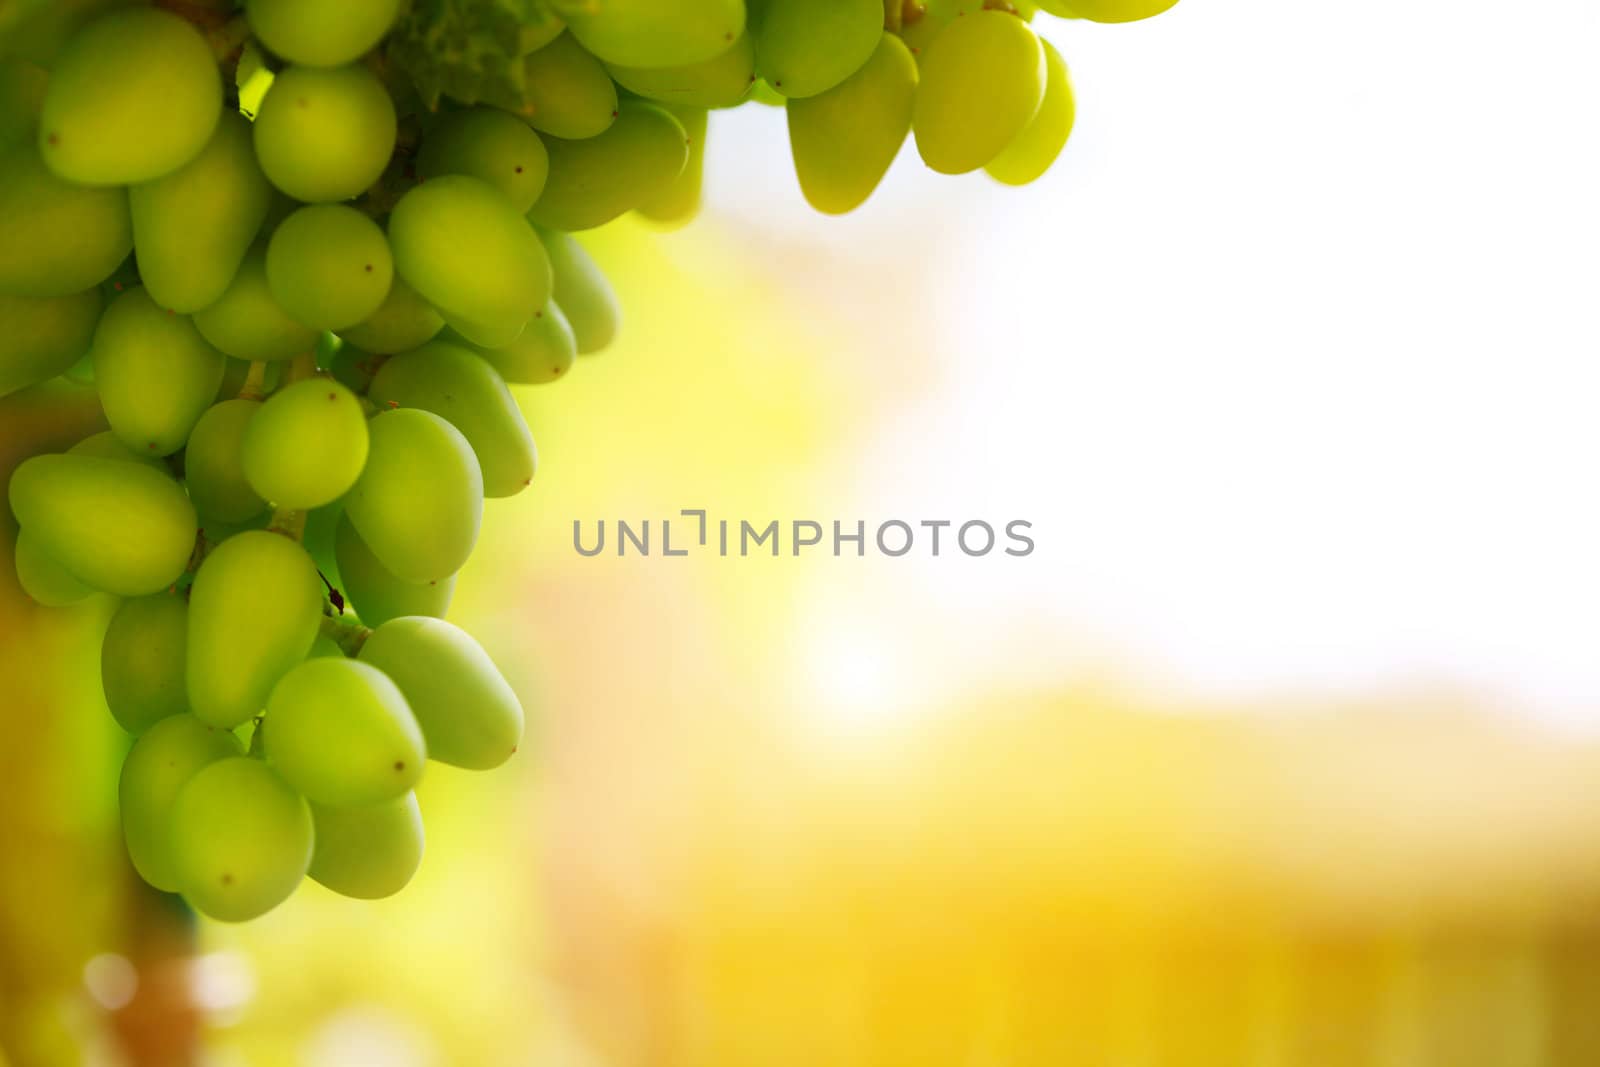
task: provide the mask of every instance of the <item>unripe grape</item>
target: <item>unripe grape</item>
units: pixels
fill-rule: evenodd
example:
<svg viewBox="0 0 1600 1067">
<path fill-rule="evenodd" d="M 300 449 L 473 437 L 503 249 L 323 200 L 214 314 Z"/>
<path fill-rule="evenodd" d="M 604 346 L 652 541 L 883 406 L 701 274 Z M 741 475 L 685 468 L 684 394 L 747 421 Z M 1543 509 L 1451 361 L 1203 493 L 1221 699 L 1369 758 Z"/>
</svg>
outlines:
<svg viewBox="0 0 1600 1067">
<path fill-rule="evenodd" d="M 224 371 L 224 356 L 206 342 L 189 318 L 158 308 L 144 288 L 134 288 L 122 294 L 107 308 L 96 330 L 92 353 L 97 388 L 111 429 L 128 446 L 155 456 L 168 455 L 182 448 L 195 424 L 214 399 Z"/>
<path fill-rule="evenodd" d="M 361 324 L 338 331 L 340 338 L 350 345 L 370 353 L 391 354 L 408 350 L 427 342 L 444 329 L 444 319 L 397 273 L 382 305 Z"/>
<path fill-rule="evenodd" d="M 194 158 L 209 140 L 221 114 L 222 88 L 216 60 L 203 36 L 183 18 L 153 7 L 114 11 L 88 25 L 70 40 L 52 68 L 39 123 L 38 144 L 48 166 L 65 180 L 87 185 L 120 185 L 148 181 L 170 173 Z"/>
<path fill-rule="evenodd" d="M 52 557 L 34 534 L 28 528 L 21 528 L 17 534 L 14 557 L 16 573 L 22 590 L 35 602 L 45 607 L 62 607 L 77 603 L 93 595 L 95 590 L 81 582 Z"/>
<path fill-rule="evenodd" d="M 661 193 L 681 173 L 688 161 L 687 135 L 677 120 L 659 106 L 629 101 L 621 104 L 618 117 L 604 133 L 586 140 L 547 139 L 551 170 L 544 191 L 527 217 L 542 227 L 566 231 L 581 230 L 601 225 Z"/>
<path fill-rule="evenodd" d="M 259 917 L 288 898 L 306 875 L 313 849 L 313 824 L 308 803 L 263 762 L 243 756 L 213 762 L 194 775 L 181 789 L 171 810 L 170 856 L 179 891 L 196 909 L 220 921 L 240 922 Z"/>
<path fill-rule="evenodd" d="M 553 296 L 573 329 L 578 354 L 588 354 L 600 351 L 612 343 L 620 327 L 621 309 L 615 293 L 602 271 L 576 239 L 566 233 L 540 228 L 539 235 L 548 254 L 554 278 Z"/>
<path fill-rule="evenodd" d="M 699 213 L 703 184 L 705 147 L 708 125 L 708 115 L 706 109 L 676 104 L 661 104 L 684 128 L 689 151 L 685 167 L 671 183 L 652 197 L 640 203 L 636 209 L 639 214 L 664 228 L 676 228 L 687 224 Z"/>
<path fill-rule="evenodd" d="M 138 463 L 79 455 L 42 455 L 25 460 L 13 473 L 9 489 L 10 502 L 17 519 L 66 570 L 92 588 L 126 597 L 147 595 L 167 588 L 184 572 L 193 549 L 197 527 L 195 512 L 182 488 L 171 477 Z"/>
<path fill-rule="evenodd" d="M 919 63 L 928 48 L 943 29 L 956 19 L 984 9 L 984 0 L 922 0 L 922 11 L 914 21 L 904 23 L 899 34 Z"/>
<path fill-rule="evenodd" d="M 48 75 L 44 68 L 26 60 L 16 59 L 0 59 L 0 151 L 5 151 L 24 141 L 31 143 L 47 87 Z"/>
<path fill-rule="evenodd" d="M 1175 6 L 1178 0 L 1037 0 L 1038 6 L 1044 10 L 1062 17 L 1085 19 L 1105 23 L 1123 23 L 1141 20 L 1161 14 Z"/>
<path fill-rule="evenodd" d="M 371 445 L 367 465 L 346 498 L 345 511 L 367 545 L 391 572 L 405 580 L 419 583 L 440 580 L 456 573 L 470 556 L 482 520 L 482 473 L 471 447 L 461 433 L 438 415 L 418 409 L 399 409 L 382 413 L 370 422 Z"/>
<path fill-rule="evenodd" d="M 281 508 L 304 510 L 319 507 L 341 497 L 355 482 L 368 458 L 368 425 L 360 400 L 341 384 L 328 378 L 317 377 L 297 382 L 279 391 L 264 403 L 245 429 L 240 455 L 244 474 L 251 487 L 264 499 Z"/>
<path fill-rule="evenodd" d="M 397 272 L 428 302 L 448 318 L 458 318 L 486 326 L 516 331 L 549 299 L 551 286 L 550 263 L 537 237 L 501 192 L 477 177 L 448 175 L 430 180 L 406 193 L 394 208 L 389 221 L 389 237 Z"/>
<path fill-rule="evenodd" d="M 272 296 L 266 273 L 265 246 L 258 245 L 246 257 L 228 288 L 217 302 L 193 315 L 194 325 L 210 344 L 236 359 L 251 361 L 272 361 L 287 360 L 313 351 L 319 334 L 291 318 Z"/>
<path fill-rule="evenodd" d="M 798 178 L 807 201 L 817 210 L 831 214 L 848 213 L 866 200 L 882 180 L 910 130 L 918 78 L 917 65 L 902 40 L 885 32 L 876 51 L 862 68 L 831 90 L 805 99 L 788 101 L 787 114 L 791 146 Z"/>
<path fill-rule="evenodd" d="M 193 714 L 211 725 L 232 729 L 264 710 L 272 688 L 285 673 L 305 658 L 320 628 L 323 586 L 306 552 L 291 539 L 268 531 L 250 531 L 237 534 L 214 548 L 200 567 L 190 591 L 189 652 L 186 671 L 187 690 Z"/>
<path fill-rule="evenodd" d="M 1048 41 L 1042 41 L 1046 55 L 1047 83 L 1044 97 L 1038 112 L 1026 128 L 985 169 L 994 178 L 1008 185 L 1025 185 L 1043 175 L 1054 162 L 1067 142 L 1075 122 L 1075 97 L 1067 66 L 1057 50 Z"/>
<path fill-rule="evenodd" d="M 208 518 L 231 524 L 247 522 L 266 511 L 267 503 L 251 486 L 244 472 L 242 453 L 246 428 L 262 406 L 258 400 L 235 398 L 217 403 L 204 413 L 193 429 L 186 448 L 184 471 L 189 494 L 198 512 Z"/>
<path fill-rule="evenodd" d="M 587 50 L 609 63 L 642 68 L 682 66 L 710 59 L 733 45 L 745 27 L 745 0 L 612 0 L 606 4 L 570 3 L 556 5 L 572 32 Z"/>
<path fill-rule="evenodd" d="M 226 290 L 267 215 L 273 192 L 255 157 L 248 120 L 235 111 L 223 115 L 208 143 L 196 157 L 179 169 L 156 180 L 132 186 L 128 193 L 140 277 L 157 304 L 187 315 L 213 304 Z"/>
<path fill-rule="evenodd" d="M 924 55 L 912 122 L 918 148 L 926 164 L 935 171 L 951 174 L 967 173 L 993 161 L 1029 124 L 1039 109 L 1047 80 L 1044 50 L 1037 36 L 1020 18 L 1001 10 L 984 10 L 955 19 L 935 40 Z"/>
<path fill-rule="evenodd" d="M 48 170 L 32 143 L 19 144 L 0 157 L 0 294 L 47 297 L 71 295 L 98 285 L 118 268 L 132 249 L 133 238 L 127 197 L 122 189 L 83 187 L 63 181 Z"/>
<path fill-rule="evenodd" d="M 526 56 L 523 61 L 523 97 L 517 112 L 534 128 L 554 136 L 571 139 L 581 139 L 596 136 L 608 128 L 615 118 L 618 102 L 615 86 L 603 65 L 577 42 L 570 33 L 563 33 L 541 49 Z"/>
<path fill-rule="evenodd" d="M 147 451 L 142 453 L 131 448 L 121 441 L 113 432 L 108 430 L 87 437 L 68 449 L 66 454 L 137 463 L 160 473 L 165 477 L 174 478 L 172 470 L 163 459 L 151 456 Z"/>
<path fill-rule="evenodd" d="M 321 574 L 336 588 L 342 588 L 342 580 L 335 553 L 337 530 L 343 517 L 343 501 L 339 500 L 307 512 L 302 541 L 302 545 Z"/>
<path fill-rule="evenodd" d="M 102 296 L 96 287 L 78 293 L 56 297 L 0 296 L 0 397 L 66 372 L 88 351 L 102 310 Z"/>
<path fill-rule="evenodd" d="M 388 674 L 405 697 L 425 736 L 430 758 L 469 769 L 490 769 L 506 762 L 521 743 L 525 714 L 516 696 L 482 648 L 467 633 L 442 620 L 420 617 L 394 618 L 376 629 L 363 645 L 358 658 Z"/>
<path fill-rule="evenodd" d="M 378 77 L 361 65 L 333 68 L 291 67 L 279 73 L 264 99 L 254 125 L 254 144 L 264 172 L 276 187 L 297 200 L 314 203 L 347 200 L 365 191 L 384 173 L 394 148 L 398 120 L 392 100 Z"/>
<path fill-rule="evenodd" d="M 446 339 L 470 348 L 493 367 L 506 382 L 513 384 L 539 384 L 551 382 L 565 375 L 571 368 L 575 360 L 577 348 L 573 329 L 558 304 L 552 299 L 527 325 L 520 335 L 508 345 L 493 350 L 475 345 L 457 335 L 450 335 Z"/>
<path fill-rule="evenodd" d="M 375 627 L 395 618 L 414 615 L 444 618 L 451 601 L 456 580 L 454 575 L 427 583 L 414 583 L 398 578 L 374 555 L 346 516 L 340 516 L 336 535 L 337 568 L 343 593 L 365 625 Z"/>
<path fill-rule="evenodd" d="M 641 68 L 610 64 L 607 68 L 617 83 L 637 95 L 660 102 L 704 109 L 731 107 L 744 101 L 756 80 L 756 63 L 754 42 L 750 32 L 745 32 L 728 48 L 712 58 L 690 65 L 660 68 Z"/>
<path fill-rule="evenodd" d="M 268 49 L 291 63 L 317 67 L 333 67 L 354 61 L 375 47 L 392 26 L 400 10 L 399 0 L 249 0 L 246 9 L 251 30 Z"/>
<path fill-rule="evenodd" d="M 507 497 L 519 493 L 531 482 L 537 466 L 535 446 L 527 424 L 503 380 L 490 365 L 467 348 L 435 340 L 415 350 L 394 357 L 385 362 L 372 381 L 367 395 L 379 406 L 422 409 L 440 416 L 460 431 L 472 447 L 481 469 L 485 497 Z"/>
<path fill-rule="evenodd" d="M 451 174 L 465 174 L 482 179 L 503 192 L 518 213 L 526 213 L 541 193 L 548 173 L 548 154 L 540 138 L 526 124 L 506 112 L 490 108 L 478 108 L 447 114 L 427 131 L 416 164 L 417 173 L 425 179 Z"/>
<path fill-rule="evenodd" d="M 188 711 L 185 681 L 188 616 L 188 603 L 181 597 L 168 592 L 124 600 L 112 617 L 103 640 L 101 658 L 102 683 L 107 706 L 118 724 L 129 733 L 139 734 L 166 717 Z"/>
<path fill-rule="evenodd" d="M 421 863 L 424 846 L 424 829 L 415 795 L 410 793 L 386 803 L 354 808 L 334 808 L 312 805 L 315 834 L 314 855 L 308 872 L 313 879 L 339 894 L 358 899 L 379 899 L 397 893 L 407 885 Z"/>
<path fill-rule="evenodd" d="M 826 91 L 856 72 L 877 49 L 883 31 L 884 15 L 882 0 L 769 0 L 756 37 L 757 66 L 763 78 L 777 91 L 790 99 L 807 97 Z"/>
<path fill-rule="evenodd" d="M 243 746 L 231 732 L 206 725 L 187 713 L 162 718 L 137 738 L 123 763 L 118 790 L 122 827 L 130 859 L 141 877 L 154 888 L 171 893 L 179 888 L 171 857 L 172 808 L 181 789 L 201 770 L 218 761 L 243 755 Z"/>
<path fill-rule="evenodd" d="M 293 319 L 314 330 L 335 330 L 354 326 L 374 314 L 382 305 L 393 279 L 393 259 L 383 232 L 366 214 L 344 205 L 322 204 L 299 208 L 279 225 L 269 241 L 266 263 L 268 285 L 277 303 Z"/>
<path fill-rule="evenodd" d="M 270 763 L 287 782 L 315 803 L 340 807 L 362 806 L 396 799 L 408 793 L 421 778 L 426 748 L 420 729 L 402 694 L 383 672 L 367 664 L 347 659 L 308 659 L 280 679 L 270 697 L 263 729 L 264 751 Z"/>
</svg>

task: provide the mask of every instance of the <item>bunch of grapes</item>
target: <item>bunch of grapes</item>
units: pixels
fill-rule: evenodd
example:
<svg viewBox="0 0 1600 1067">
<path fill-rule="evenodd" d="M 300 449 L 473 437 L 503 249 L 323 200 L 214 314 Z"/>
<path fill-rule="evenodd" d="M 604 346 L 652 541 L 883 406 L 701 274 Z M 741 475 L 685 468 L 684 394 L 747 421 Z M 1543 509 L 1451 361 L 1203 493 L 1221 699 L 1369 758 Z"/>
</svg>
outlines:
<svg viewBox="0 0 1600 1067">
<path fill-rule="evenodd" d="M 0 17 L 0 396 L 63 375 L 96 389 L 108 430 L 19 466 L 9 485 L 20 583 L 37 602 L 63 606 L 102 592 L 121 598 L 103 640 L 102 681 L 111 714 L 134 737 L 119 792 L 127 848 L 141 876 L 220 920 L 245 921 L 283 902 L 307 874 L 338 892 L 370 899 L 400 890 L 420 863 L 424 833 L 413 792 L 428 758 L 475 770 L 499 766 L 516 751 L 525 724 L 518 700 L 478 644 L 442 618 L 479 531 L 484 499 L 512 496 L 532 484 L 537 456 L 510 386 L 551 383 L 615 336 L 618 304 L 603 275 L 571 235 L 632 211 L 677 224 L 697 210 L 707 111 L 765 98 L 784 101 L 801 189 L 821 211 L 848 212 L 869 197 L 910 132 L 931 168 L 1026 183 L 1047 169 L 1069 137 L 1075 108 L 1065 64 L 1028 24 L 1034 9 L 1117 22 L 1159 13 L 1176 0 L 749 0 L 518 0 L 251 0 L 132 5 L 111 0 L 21 1 Z"/>
</svg>

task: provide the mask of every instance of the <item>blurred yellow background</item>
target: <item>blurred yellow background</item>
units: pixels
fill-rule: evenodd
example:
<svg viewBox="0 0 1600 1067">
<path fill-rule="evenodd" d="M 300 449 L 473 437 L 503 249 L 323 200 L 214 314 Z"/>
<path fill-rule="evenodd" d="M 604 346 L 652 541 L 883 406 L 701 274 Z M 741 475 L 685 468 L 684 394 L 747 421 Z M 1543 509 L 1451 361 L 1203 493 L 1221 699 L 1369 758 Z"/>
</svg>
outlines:
<svg viewBox="0 0 1600 1067">
<path fill-rule="evenodd" d="M 483 640 L 531 709 L 532 741 L 510 766 L 485 776 L 432 765 L 420 794 L 430 840 L 421 874 L 402 895 L 376 904 L 343 900 L 309 882 L 287 906 L 244 928 L 190 922 L 127 870 L 114 824 L 115 766 L 125 743 L 100 701 L 96 653 L 108 605 L 39 612 L 4 582 L 0 770 L 0 1049 L 15 1066 L 193 1064 L 232 1067 L 941 1065 L 1358 1065 L 1501 1067 L 1600 1062 L 1600 845 L 1589 827 L 1600 800 L 1600 750 L 1500 721 L 1469 696 L 1425 690 L 1364 701 L 1235 704 L 1151 699 L 1132 677 L 1065 669 L 1073 649 L 1017 626 L 1014 674 L 998 668 L 974 682 L 959 630 L 882 595 L 898 559 L 579 557 L 570 546 L 572 520 L 660 518 L 694 506 L 725 516 L 855 518 L 844 490 L 864 440 L 922 389 L 915 318 L 876 328 L 775 281 L 719 226 L 664 236 L 620 225 L 591 241 L 629 308 L 625 340 L 560 383 L 524 394 L 543 458 L 534 491 L 489 509 L 484 543 L 463 577 L 453 618 Z M 5 462 L 82 436 L 95 411 L 65 395 L 4 409 Z M 834 291 L 872 285 L 892 267 L 897 291 L 915 291 L 915 253 L 806 264 L 815 247 L 762 247 L 798 276 L 827 268 Z M 964 579 L 974 629 L 986 626 L 982 576 Z M 1064 664 L 1053 686 L 1034 680 L 1053 654 Z"/>
</svg>

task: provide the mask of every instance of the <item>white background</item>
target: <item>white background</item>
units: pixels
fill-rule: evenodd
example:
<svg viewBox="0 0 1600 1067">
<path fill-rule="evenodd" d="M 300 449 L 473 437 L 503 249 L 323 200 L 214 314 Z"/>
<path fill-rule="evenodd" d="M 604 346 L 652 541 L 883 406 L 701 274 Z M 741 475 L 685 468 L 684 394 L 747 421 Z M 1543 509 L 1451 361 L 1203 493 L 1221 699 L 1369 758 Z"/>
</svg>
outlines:
<svg viewBox="0 0 1600 1067">
<path fill-rule="evenodd" d="M 1600 7 L 1592 0 L 1316 3 L 1293 0 L 1189 0 L 1151 22 L 1107 28 L 1040 17 L 1035 25 L 1065 53 L 1078 89 L 1079 127 L 1055 171 L 1027 190 L 926 174 L 910 144 L 871 203 L 845 220 L 819 221 L 797 194 L 781 114 L 753 106 L 717 116 L 709 149 L 708 222 L 752 241 L 804 241 L 843 263 L 901 242 L 921 273 L 892 299 L 813 276 L 798 284 L 883 331 L 913 320 L 903 338 L 932 383 L 868 442 L 841 500 L 866 516 L 1032 518 L 1042 543 L 1037 558 L 1009 567 L 914 563 L 878 592 L 945 626 L 971 684 L 1117 667 L 1159 686 L 1226 700 L 1451 685 L 1552 725 L 1600 727 Z M 896 623 L 863 640 L 861 676 L 895 660 Z M 846 666 L 867 705 L 883 693 Z M 901 657 L 930 658 L 924 636 Z"/>
</svg>

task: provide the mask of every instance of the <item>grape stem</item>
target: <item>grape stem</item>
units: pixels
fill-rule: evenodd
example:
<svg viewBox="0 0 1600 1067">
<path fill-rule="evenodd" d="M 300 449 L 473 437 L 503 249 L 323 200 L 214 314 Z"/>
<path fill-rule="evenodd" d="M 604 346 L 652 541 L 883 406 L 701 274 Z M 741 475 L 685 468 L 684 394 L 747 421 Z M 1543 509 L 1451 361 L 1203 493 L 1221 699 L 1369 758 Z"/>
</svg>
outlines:
<svg viewBox="0 0 1600 1067">
<path fill-rule="evenodd" d="M 355 658 L 373 630 L 350 618 L 325 614 L 321 621 L 321 634 L 334 642 L 347 657 Z"/>
<path fill-rule="evenodd" d="M 295 357 L 290 364 L 284 379 L 284 384 L 289 384 L 314 377 L 317 372 L 316 357 L 314 352 L 307 352 Z"/>
<path fill-rule="evenodd" d="M 891 33 L 898 33 L 902 27 L 904 0 L 884 0 L 884 7 L 885 13 L 884 26 L 885 30 Z"/>
<path fill-rule="evenodd" d="M 243 384 L 238 395 L 240 399 L 259 401 L 264 400 L 266 395 L 265 382 L 266 363 L 262 361 L 252 361 Z"/>
<path fill-rule="evenodd" d="M 267 528 L 269 532 L 277 533 L 299 542 L 303 540 L 307 511 L 280 507 L 275 510 Z"/>
</svg>

